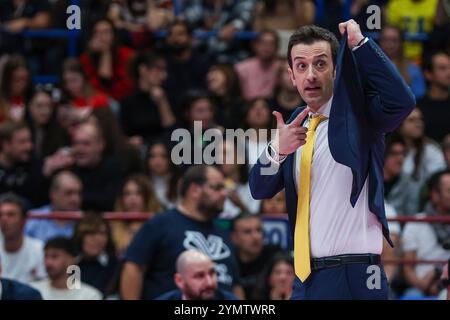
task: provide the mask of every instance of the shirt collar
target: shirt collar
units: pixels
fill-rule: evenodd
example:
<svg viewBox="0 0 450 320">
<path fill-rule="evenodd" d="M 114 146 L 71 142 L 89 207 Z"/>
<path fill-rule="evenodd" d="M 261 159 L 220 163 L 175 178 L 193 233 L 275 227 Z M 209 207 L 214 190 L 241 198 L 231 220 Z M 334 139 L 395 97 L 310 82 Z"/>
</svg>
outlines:
<svg viewBox="0 0 450 320">
<path fill-rule="evenodd" d="M 317 112 L 315 112 L 311 111 L 309 115 L 313 117 L 320 115 L 325 115 L 328 119 L 330 115 L 330 113 L 333 97 L 332 95 L 331 98 L 323 105 L 319 108 Z"/>
</svg>

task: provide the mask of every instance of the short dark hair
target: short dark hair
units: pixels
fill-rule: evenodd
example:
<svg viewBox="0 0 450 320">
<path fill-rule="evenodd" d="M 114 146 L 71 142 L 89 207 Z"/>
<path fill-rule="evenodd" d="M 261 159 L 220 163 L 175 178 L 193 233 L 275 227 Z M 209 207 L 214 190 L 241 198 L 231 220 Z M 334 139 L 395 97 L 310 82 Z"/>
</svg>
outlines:
<svg viewBox="0 0 450 320">
<path fill-rule="evenodd" d="M 262 29 L 258 34 L 257 39 L 256 37 L 256 41 L 257 43 L 261 39 L 264 34 L 269 34 L 273 36 L 275 40 L 275 44 L 277 49 L 279 46 L 280 39 L 278 34 L 276 30 L 270 29 Z"/>
<path fill-rule="evenodd" d="M 2 205 L 6 203 L 11 204 L 18 206 L 21 212 L 22 217 L 25 218 L 27 217 L 27 209 L 28 209 L 25 201 L 22 197 L 13 192 L 8 192 L 1 195 L 0 196 L 0 205 Z"/>
<path fill-rule="evenodd" d="M 260 217 L 258 215 L 252 214 L 248 212 L 241 212 L 232 220 L 230 228 L 231 231 L 235 231 L 236 226 L 237 224 L 240 220 L 256 218 L 256 219 L 260 219 Z"/>
<path fill-rule="evenodd" d="M 450 173 L 450 169 L 444 169 L 446 170 L 442 170 L 435 173 L 429 178 L 428 183 L 428 189 L 430 193 L 434 191 L 440 192 L 441 186 L 441 181 L 443 176 L 445 175 L 449 175 Z"/>
<path fill-rule="evenodd" d="M 329 43 L 331 48 L 332 57 L 334 66 L 336 65 L 336 61 L 339 48 L 339 43 L 334 34 L 330 31 L 326 29 L 319 27 L 315 25 L 307 25 L 299 28 L 290 36 L 288 45 L 287 56 L 289 65 L 292 69 L 292 60 L 291 53 L 293 46 L 302 43 L 309 45 L 315 42 L 320 41 L 325 41 Z"/>
<path fill-rule="evenodd" d="M 394 132 L 386 136 L 385 143 L 385 155 L 387 155 L 393 145 L 400 144 L 406 147 L 406 142 L 403 136 L 397 132 Z"/>
<path fill-rule="evenodd" d="M 44 252 L 50 249 L 57 249 L 62 250 L 68 254 L 73 257 L 76 257 L 77 253 L 74 244 L 70 239 L 62 237 L 54 237 L 47 241 L 44 248 Z"/>
<path fill-rule="evenodd" d="M 129 64 L 128 73 L 135 83 L 136 83 L 140 80 L 139 67 L 144 64 L 147 68 L 152 68 L 156 66 L 157 62 L 164 60 L 161 56 L 150 52 L 145 52 L 143 53 L 137 54 L 131 61 Z"/>
<path fill-rule="evenodd" d="M 424 56 L 423 63 L 422 67 L 424 71 L 426 71 L 433 72 L 434 64 L 433 65 L 434 58 L 435 56 L 440 55 L 444 55 L 448 57 L 449 57 L 449 54 L 443 51 L 434 51 Z"/>
<path fill-rule="evenodd" d="M 182 19 L 175 19 L 175 20 L 168 24 L 167 28 L 168 34 L 170 34 L 172 30 L 173 27 L 180 25 L 184 27 L 189 35 L 190 36 L 192 36 L 193 32 L 193 30 L 187 21 Z"/>
<path fill-rule="evenodd" d="M 0 148 L 4 141 L 11 141 L 12 138 L 15 133 L 23 129 L 28 129 L 28 127 L 24 122 L 20 122 L 9 121 L 2 123 L 0 126 Z"/>
<path fill-rule="evenodd" d="M 213 168 L 216 170 L 221 171 L 217 167 L 213 165 L 200 164 L 198 165 L 193 165 L 188 168 L 184 173 L 181 179 L 179 186 L 179 194 L 181 197 L 185 197 L 189 188 L 191 184 L 204 185 L 207 181 L 206 173 L 209 168 Z"/>
</svg>

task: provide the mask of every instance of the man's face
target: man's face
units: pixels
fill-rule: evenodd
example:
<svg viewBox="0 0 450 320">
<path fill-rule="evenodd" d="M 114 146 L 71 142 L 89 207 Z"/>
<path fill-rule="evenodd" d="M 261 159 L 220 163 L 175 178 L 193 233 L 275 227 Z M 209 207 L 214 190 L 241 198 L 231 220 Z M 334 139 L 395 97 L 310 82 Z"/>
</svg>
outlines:
<svg viewBox="0 0 450 320">
<path fill-rule="evenodd" d="M 263 245 L 263 235 L 262 224 L 260 219 L 256 217 L 252 218 L 246 218 L 236 221 L 235 229 L 232 234 L 232 238 L 233 242 L 238 249 L 243 252 L 256 256 L 262 251 Z"/>
<path fill-rule="evenodd" d="M 331 48 L 329 43 L 325 41 L 317 41 L 309 45 L 301 43 L 293 46 L 291 51 L 292 67 L 288 69 L 291 77 L 292 82 L 296 87 L 301 96 L 311 109 L 316 110 L 326 103 L 331 98 L 333 91 L 333 82 L 335 78 L 335 69 L 333 63 Z"/>
<path fill-rule="evenodd" d="M 396 143 L 391 146 L 387 152 L 385 159 L 384 168 L 384 170 L 388 172 L 393 175 L 397 176 L 401 173 L 406 154 L 406 149 L 404 145 L 400 143 Z"/>
<path fill-rule="evenodd" d="M 54 248 L 50 248 L 45 251 L 45 256 L 44 261 L 46 270 L 49 278 L 52 280 L 59 278 L 65 275 L 68 267 L 73 264 L 75 259 L 70 255 L 63 250 Z"/>
<path fill-rule="evenodd" d="M 261 35 L 260 39 L 256 42 L 255 48 L 256 54 L 258 58 L 264 61 L 269 61 L 276 57 L 277 48 L 276 39 L 273 34 L 266 32 Z"/>
<path fill-rule="evenodd" d="M 401 37 L 397 30 L 393 28 L 385 28 L 387 29 L 383 30 L 380 38 L 380 46 L 389 58 L 393 59 L 397 57 L 400 52 L 401 44 Z"/>
<path fill-rule="evenodd" d="M 213 262 L 204 260 L 191 264 L 180 276 L 180 281 L 177 281 L 181 291 L 185 295 L 188 300 L 210 300 L 214 299 L 217 288 L 217 277 Z"/>
<path fill-rule="evenodd" d="M 185 26 L 180 24 L 177 24 L 172 27 L 169 31 L 169 33 L 167 39 L 167 43 L 172 50 L 176 53 L 182 52 L 183 51 L 187 49 L 191 46 L 191 42 L 192 40 Z"/>
<path fill-rule="evenodd" d="M 58 211 L 76 211 L 80 210 L 82 199 L 82 187 L 80 181 L 70 176 L 66 176 L 61 178 L 60 185 L 55 189 L 50 192 L 50 197 L 53 208 Z"/>
<path fill-rule="evenodd" d="M 427 79 L 436 85 L 448 89 L 450 85 L 450 57 L 443 53 L 442 54 L 438 54 L 433 57 L 432 65 L 433 65 L 431 74 L 428 72 L 426 72 L 427 76 Z"/>
<path fill-rule="evenodd" d="M 22 215 L 21 210 L 19 206 L 13 203 L 4 203 L 0 205 L 0 229 L 3 236 L 6 240 L 14 239 L 23 234 L 23 230 L 25 223 L 26 219 Z"/>
<path fill-rule="evenodd" d="M 433 191 L 431 197 L 432 201 L 435 205 L 436 206 L 440 207 L 445 212 L 449 214 L 450 214 L 450 174 L 446 174 L 441 177 L 439 191 Z"/>
<path fill-rule="evenodd" d="M 2 152 L 6 154 L 6 156 L 14 162 L 27 162 L 30 160 L 33 147 L 30 130 L 24 127 L 23 129 L 16 131 L 12 136 L 10 141 L 5 141 L 3 144 L 3 148 Z"/>
<path fill-rule="evenodd" d="M 202 185 L 199 193 L 198 206 L 198 210 L 206 215 L 211 218 L 213 218 L 223 211 L 223 207 L 226 196 L 226 191 L 225 187 L 223 174 L 218 170 L 214 168 L 209 167 L 206 171 L 206 183 Z"/>
<path fill-rule="evenodd" d="M 73 141 L 73 148 L 75 160 L 76 164 L 81 167 L 90 167 L 96 165 L 101 159 L 104 148 L 104 144 L 103 139 L 99 137 L 99 133 L 93 125 L 84 124 L 77 128 L 74 134 Z"/>
</svg>

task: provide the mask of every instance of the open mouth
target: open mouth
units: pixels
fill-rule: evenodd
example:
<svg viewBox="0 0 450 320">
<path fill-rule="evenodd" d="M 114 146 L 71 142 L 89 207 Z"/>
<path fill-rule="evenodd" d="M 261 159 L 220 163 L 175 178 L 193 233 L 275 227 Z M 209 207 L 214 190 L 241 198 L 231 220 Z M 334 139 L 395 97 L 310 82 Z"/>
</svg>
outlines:
<svg viewBox="0 0 450 320">
<path fill-rule="evenodd" d="M 320 90 L 322 88 L 318 86 L 314 86 L 316 87 L 306 87 L 305 90 L 307 92 L 316 92 Z"/>
</svg>

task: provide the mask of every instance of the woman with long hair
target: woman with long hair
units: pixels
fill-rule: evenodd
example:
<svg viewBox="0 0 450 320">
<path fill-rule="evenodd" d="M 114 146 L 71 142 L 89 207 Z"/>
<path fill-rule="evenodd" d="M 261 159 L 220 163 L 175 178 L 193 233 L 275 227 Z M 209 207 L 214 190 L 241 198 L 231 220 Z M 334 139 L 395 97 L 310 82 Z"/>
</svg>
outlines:
<svg viewBox="0 0 450 320">
<path fill-rule="evenodd" d="M 427 180 L 433 173 L 446 168 L 446 162 L 442 151 L 439 145 L 434 141 L 426 137 L 424 131 L 424 123 L 421 110 L 416 107 L 405 120 L 399 129 L 399 131 L 406 143 L 407 151 L 402 170 L 403 174 L 409 176 L 419 192 Z"/>
<path fill-rule="evenodd" d="M 180 175 L 177 169 L 170 158 L 170 153 L 171 155 L 169 144 L 163 140 L 153 140 L 148 148 L 146 160 L 146 165 L 147 173 L 155 190 L 156 196 L 158 200 L 165 209 L 171 208 L 175 206 L 177 201 L 177 185 Z"/>
<path fill-rule="evenodd" d="M 31 73 L 25 60 L 21 55 L 13 55 L 8 59 L 3 68 L 0 91 L 0 100 L 2 100 L 4 116 L 0 114 L 4 119 L 9 118 L 15 121 L 21 121 L 24 119 L 26 102 L 30 97 L 32 91 L 31 80 Z"/>
<path fill-rule="evenodd" d="M 74 107 L 79 108 L 91 108 L 108 107 L 109 103 L 108 98 L 105 94 L 98 91 L 91 85 L 79 61 L 74 58 L 69 58 L 64 61 L 62 69 L 63 91 L 67 98 Z"/>
<path fill-rule="evenodd" d="M 243 104 L 243 100 L 238 76 L 234 69 L 229 65 L 225 64 L 216 64 L 209 69 L 207 76 L 207 83 L 208 91 L 216 107 L 216 111 L 215 118 L 217 123 L 225 128 L 237 128 L 241 127 L 241 122 L 237 119 L 241 119 L 242 112 L 241 105 Z"/>
<path fill-rule="evenodd" d="M 104 294 L 108 292 L 114 278 L 118 271 L 118 260 L 115 254 L 115 247 L 112 239 L 110 226 L 108 222 L 102 218 L 100 214 L 96 213 L 87 213 L 82 219 L 77 222 L 73 236 L 73 240 L 78 253 L 77 262 L 81 272 L 81 281 L 90 285 L 98 289 Z"/>
<path fill-rule="evenodd" d="M 44 90 L 36 90 L 27 103 L 25 119 L 31 130 L 35 155 L 39 158 L 43 158 L 52 154 L 62 147 L 69 144 L 69 137 L 66 131 L 60 125 L 56 118 L 56 106 L 52 98 L 52 93 Z"/>
<path fill-rule="evenodd" d="M 132 49 L 119 45 L 116 30 L 112 21 L 106 18 L 102 18 L 95 22 L 92 29 L 91 36 L 88 42 L 87 50 L 80 58 L 80 62 L 92 86 L 98 90 L 112 97 L 118 101 L 132 92 L 132 83 L 127 72 L 127 65 L 134 53 Z"/>
<path fill-rule="evenodd" d="M 163 208 L 157 198 L 153 187 L 148 177 L 142 174 L 135 174 L 126 179 L 117 198 L 115 208 L 115 212 L 146 213 L 150 219 L 155 213 L 161 212 Z M 124 253 L 134 235 L 144 222 L 141 221 L 114 221 L 111 226 L 113 231 L 112 234 L 119 254 Z"/>
<path fill-rule="evenodd" d="M 253 298 L 260 300 L 289 300 L 292 293 L 292 289 L 295 277 L 294 266 L 294 261 L 292 255 L 288 252 L 279 252 L 273 256 L 273 258 L 263 271 L 256 287 Z"/>
</svg>

